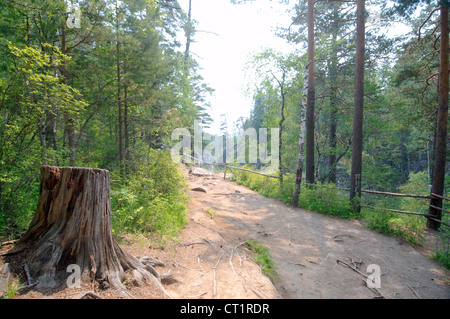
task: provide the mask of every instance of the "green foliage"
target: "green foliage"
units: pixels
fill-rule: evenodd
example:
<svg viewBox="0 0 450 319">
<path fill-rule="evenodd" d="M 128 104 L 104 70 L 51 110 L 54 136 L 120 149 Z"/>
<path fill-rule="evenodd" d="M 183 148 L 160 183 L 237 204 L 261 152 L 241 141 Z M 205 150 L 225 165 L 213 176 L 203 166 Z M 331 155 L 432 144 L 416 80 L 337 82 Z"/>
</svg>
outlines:
<svg viewBox="0 0 450 319">
<path fill-rule="evenodd" d="M 267 247 L 263 246 L 262 244 L 255 240 L 247 240 L 247 244 L 251 251 L 255 253 L 255 257 L 254 258 L 256 262 L 260 267 L 264 274 L 270 278 L 273 279 L 277 277 L 275 269 L 275 263 L 271 256 L 269 251 Z"/>
<path fill-rule="evenodd" d="M 12 299 L 17 295 L 19 291 L 22 286 L 19 279 L 16 278 L 14 279 L 8 283 L 6 292 L 2 295 L 2 299 Z"/>
<path fill-rule="evenodd" d="M 304 185 L 301 189 L 299 200 L 299 206 L 312 211 L 339 217 L 342 218 L 354 218 L 355 216 L 353 208 L 349 201 L 348 194 L 335 188 L 333 184 L 323 185 L 319 183 L 316 185 Z"/>
<path fill-rule="evenodd" d="M 134 172 L 130 174 L 130 182 L 125 186 L 115 186 L 112 191 L 111 197 L 112 215 L 112 224 L 113 232 L 117 234 L 123 232 L 136 232 L 144 234 L 158 234 L 162 236 L 175 237 L 187 222 L 185 214 L 187 209 L 187 185 L 183 175 L 181 174 L 176 165 L 172 162 L 169 153 L 158 150 L 150 150 L 148 158 L 137 167 Z"/>
<path fill-rule="evenodd" d="M 440 229 L 440 233 L 438 242 L 436 250 L 434 252 L 434 256 L 437 261 L 443 265 L 448 269 L 450 269 L 450 227 L 442 225 Z M 450 214 L 443 214 L 442 220 L 448 224 L 450 224 Z"/>
<path fill-rule="evenodd" d="M 319 183 L 315 185 L 303 185 L 300 192 L 299 201 L 299 207 L 316 212 L 336 216 L 343 218 L 354 218 L 353 208 L 350 203 L 347 194 L 334 188 L 334 185 L 323 185 Z M 265 196 L 272 198 L 276 198 L 287 204 L 291 202 L 295 184 L 294 185 L 295 176 L 291 174 L 286 175 L 282 182 L 276 179 L 267 177 L 244 171 L 235 171 L 233 173 L 233 179 L 237 182 Z"/>
<path fill-rule="evenodd" d="M 0 69 L 0 237 L 15 237 L 26 228 L 36 208 L 39 189 L 39 165 L 98 167 L 109 170 L 113 179 L 122 179 L 119 146 L 122 139 L 128 176 L 124 176 L 128 182 L 122 189 L 113 183 L 112 199 L 118 218 L 113 221 L 116 232 L 127 230 L 149 232 L 153 231 L 173 235 L 184 223 L 185 198 L 180 175 L 171 165 L 171 158 L 148 149 L 170 149 L 170 134 L 175 127 L 191 127 L 195 119 L 207 120 L 205 97 L 212 92 L 197 73 L 199 67 L 193 58 L 183 54 L 178 34 L 187 23 L 187 15 L 181 8 L 156 1 L 122 1 L 116 2 L 87 0 L 79 3 L 82 12 L 80 28 L 69 28 L 66 23 L 67 1 L 57 0 L 33 1 L 0 1 L 0 49 L 2 55 Z M 122 111 L 122 124 L 118 120 L 119 98 Z M 166 163 L 152 166 L 158 160 Z"/>
<path fill-rule="evenodd" d="M 399 187 L 399 191 L 406 194 L 429 195 L 429 191 L 428 184 L 429 186 L 428 177 L 428 172 L 424 171 L 414 173 L 410 173 L 408 182 L 404 184 Z M 401 199 L 401 209 L 407 211 L 425 213 L 428 211 L 429 199 L 405 198 L 407 197 Z"/>
<path fill-rule="evenodd" d="M 383 210 L 382 208 L 392 208 L 407 211 L 423 213 L 427 213 L 429 202 L 427 199 L 408 198 L 406 197 L 400 200 L 384 198 L 379 198 L 375 199 L 374 206 L 379 208 L 375 210 L 367 209 L 363 209 L 362 214 L 363 218 L 366 223 L 368 228 L 373 229 L 382 233 L 401 237 L 407 240 L 414 245 L 420 245 L 423 241 L 423 230 L 426 225 L 426 219 L 421 216 L 396 213 Z M 427 172 L 411 173 L 408 182 L 399 187 L 400 192 L 404 193 L 422 195 L 428 195 L 428 178 Z"/>
</svg>

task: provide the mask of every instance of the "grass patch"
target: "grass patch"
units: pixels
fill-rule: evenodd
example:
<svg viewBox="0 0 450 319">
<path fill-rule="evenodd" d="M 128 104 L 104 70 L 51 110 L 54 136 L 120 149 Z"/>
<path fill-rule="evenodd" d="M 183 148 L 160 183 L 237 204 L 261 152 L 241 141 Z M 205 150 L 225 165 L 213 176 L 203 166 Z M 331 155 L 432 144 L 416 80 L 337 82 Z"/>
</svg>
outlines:
<svg viewBox="0 0 450 319">
<path fill-rule="evenodd" d="M 206 210 L 206 211 L 212 220 L 216 215 L 216 210 L 213 208 L 212 207 L 208 207 Z"/>
<path fill-rule="evenodd" d="M 22 286 L 19 280 L 20 279 L 15 278 L 9 282 L 6 288 L 6 290 L 3 294 L 1 299 L 11 299 L 15 297 L 18 293 L 20 289 Z"/>
<path fill-rule="evenodd" d="M 270 254 L 268 248 L 264 246 L 260 243 L 255 240 L 247 240 L 247 245 L 251 251 L 255 254 L 254 259 L 261 269 L 265 275 L 271 279 L 277 278 L 277 275 L 275 271 L 275 263 Z"/>
</svg>

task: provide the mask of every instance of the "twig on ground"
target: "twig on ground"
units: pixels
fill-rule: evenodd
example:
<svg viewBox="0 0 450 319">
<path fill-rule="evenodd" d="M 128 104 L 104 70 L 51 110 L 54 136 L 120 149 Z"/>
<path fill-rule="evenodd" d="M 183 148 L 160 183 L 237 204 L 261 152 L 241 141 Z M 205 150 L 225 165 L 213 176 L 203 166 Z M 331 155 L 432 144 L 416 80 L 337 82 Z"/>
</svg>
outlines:
<svg viewBox="0 0 450 319">
<path fill-rule="evenodd" d="M 284 227 L 281 227 L 281 228 L 271 233 L 268 233 L 264 231 L 258 231 L 257 234 L 261 234 L 263 236 L 272 236 L 274 235 Z"/>
<path fill-rule="evenodd" d="M 421 299 L 420 295 L 412 288 L 414 287 L 412 287 L 407 283 L 405 281 L 405 285 L 406 285 L 411 289 L 418 299 Z"/>
<path fill-rule="evenodd" d="M 361 275 L 367 279 L 370 277 L 357 269 L 352 267 L 352 266 L 345 262 L 338 259 L 335 261 L 339 264 L 340 263 L 344 265 Z M 385 297 L 378 291 L 379 290 L 373 287 L 369 287 L 367 284 L 367 281 L 365 281 L 366 285 L 366 287 L 373 291 L 377 293 L 379 298 L 381 298 L 385 299 Z"/>
<path fill-rule="evenodd" d="M 200 258 L 197 254 L 197 261 L 201 270 L 204 272 L 205 272 L 205 271 L 201 265 Z"/>
<path fill-rule="evenodd" d="M 197 237 L 201 238 L 203 240 L 209 244 L 212 245 L 214 244 L 208 239 L 201 236 L 190 231 L 189 232 Z"/>
<path fill-rule="evenodd" d="M 346 266 L 354 271 L 358 273 L 366 278 L 368 278 L 368 275 L 365 274 L 357 269 L 353 267 L 347 263 L 345 263 L 345 262 L 338 259 L 338 260 L 335 262 L 340 263 Z"/>
<path fill-rule="evenodd" d="M 182 243 L 176 245 L 178 246 L 189 246 L 199 244 L 207 244 L 207 242 L 190 242 L 186 243 Z"/>
<path fill-rule="evenodd" d="M 224 255 L 224 253 L 222 253 L 213 269 L 213 279 L 214 283 L 213 296 L 214 300 L 216 297 L 217 288 L 216 285 L 216 270 L 221 260 Z"/>
</svg>

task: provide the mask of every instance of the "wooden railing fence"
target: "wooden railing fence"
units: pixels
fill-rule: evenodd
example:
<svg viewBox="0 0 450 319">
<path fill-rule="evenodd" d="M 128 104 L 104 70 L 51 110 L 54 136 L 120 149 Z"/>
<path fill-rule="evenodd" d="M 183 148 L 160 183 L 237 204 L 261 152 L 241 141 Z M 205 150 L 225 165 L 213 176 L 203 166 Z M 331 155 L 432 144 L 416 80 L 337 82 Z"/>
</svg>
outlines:
<svg viewBox="0 0 450 319">
<path fill-rule="evenodd" d="M 391 196 L 398 197 L 404 197 L 424 199 L 441 198 L 439 199 L 450 201 L 450 198 L 436 194 L 432 193 L 429 195 L 405 194 L 399 193 L 388 192 L 369 190 L 361 190 L 362 193 L 366 193 L 370 194 Z M 403 211 L 399 210 L 380 207 L 375 207 L 367 205 L 360 205 L 360 207 L 370 209 L 379 209 L 391 212 L 405 214 L 423 216 L 428 219 L 432 220 L 446 226 L 450 227 L 450 224 L 438 219 L 433 215 L 424 213 L 417 212 Z M 226 163 L 208 163 L 204 162 L 199 165 L 206 164 L 211 165 L 224 166 L 224 179 L 226 179 L 227 169 L 244 171 L 260 175 L 265 177 L 279 179 L 279 176 L 271 175 L 248 169 L 234 166 Z M 322 185 L 318 185 L 316 184 L 313 186 L 320 187 L 332 188 L 347 191 L 351 189 L 334 186 Z M 450 213 L 450 211 L 443 208 L 439 207 L 429 204 L 429 207 L 442 211 L 444 213 Z M 196 160 L 198 159 L 188 155 L 184 155 Z"/>
</svg>

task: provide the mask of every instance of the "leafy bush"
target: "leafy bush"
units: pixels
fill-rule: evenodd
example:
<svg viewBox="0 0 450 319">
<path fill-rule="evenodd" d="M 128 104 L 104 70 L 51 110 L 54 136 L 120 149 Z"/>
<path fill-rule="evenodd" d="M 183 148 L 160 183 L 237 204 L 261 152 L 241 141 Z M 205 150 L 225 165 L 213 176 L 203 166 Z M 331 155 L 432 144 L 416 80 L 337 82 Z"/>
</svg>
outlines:
<svg viewBox="0 0 450 319">
<path fill-rule="evenodd" d="M 367 223 L 368 228 L 373 229 L 382 233 L 397 236 L 405 239 L 414 245 L 419 245 L 424 241 L 423 230 L 426 225 L 426 219 L 421 216 L 389 212 L 380 208 L 387 207 L 407 211 L 426 213 L 428 209 L 429 201 L 426 199 L 421 199 L 405 197 L 394 201 L 388 198 L 378 198 L 374 201 L 379 209 L 375 210 L 363 210 L 362 216 Z M 410 173 L 409 181 L 399 187 L 399 192 L 420 195 L 429 195 L 428 186 L 427 172 Z M 396 202 L 397 206 L 393 207 Z"/>
<path fill-rule="evenodd" d="M 34 170 L 11 167 L 9 171 L 3 175 L 0 170 L 0 183 L 2 184 L 0 198 L 0 237 L 11 238 L 15 238 L 27 228 L 35 212 L 39 193 L 39 169 Z"/>
<path fill-rule="evenodd" d="M 145 234 L 154 233 L 171 237 L 175 237 L 187 222 L 185 213 L 187 209 L 187 184 L 183 176 L 171 159 L 168 153 L 158 150 L 151 150 L 147 160 L 141 163 L 130 176 L 129 183 L 125 186 L 119 186 L 114 188 L 111 193 L 112 211 L 112 226 L 114 233 L 127 232 L 137 232 Z"/>
<path fill-rule="evenodd" d="M 303 185 L 300 192 L 299 202 L 299 206 L 305 209 L 320 213 L 328 214 L 345 218 L 350 218 L 354 217 L 353 208 L 349 202 L 347 194 L 342 193 L 331 185 L 323 185 L 318 183 L 310 186 Z M 233 173 L 233 179 L 240 184 L 246 186 L 263 195 L 272 198 L 276 198 L 287 204 L 291 203 L 292 198 L 295 185 L 295 176 L 291 174 L 286 174 L 282 182 L 273 178 L 266 177 L 256 174 L 244 171 L 239 171 L 235 170 Z"/>
<path fill-rule="evenodd" d="M 335 188 L 333 184 L 324 185 L 317 183 L 318 184 L 302 186 L 299 199 L 299 206 L 306 209 L 316 212 L 336 216 L 343 218 L 351 218 L 355 217 L 352 206 L 349 200 L 348 195 Z"/>
</svg>

